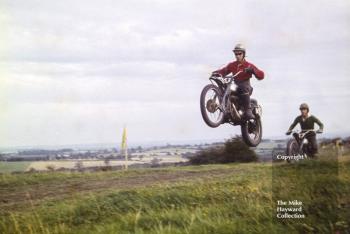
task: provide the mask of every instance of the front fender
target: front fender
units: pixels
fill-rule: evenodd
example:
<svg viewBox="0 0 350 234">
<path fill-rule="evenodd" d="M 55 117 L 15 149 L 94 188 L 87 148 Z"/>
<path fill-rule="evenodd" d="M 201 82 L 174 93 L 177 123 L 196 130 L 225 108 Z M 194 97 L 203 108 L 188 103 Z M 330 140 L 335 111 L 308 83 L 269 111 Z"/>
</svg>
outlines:
<svg viewBox="0 0 350 234">
<path fill-rule="evenodd" d="M 219 88 L 222 93 L 222 95 L 225 91 L 225 84 L 219 80 L 218 79 L 210 78 L 209 79 L 212 83 L 216 83 L 214 84 L 219 87 Z"/>
</svg>

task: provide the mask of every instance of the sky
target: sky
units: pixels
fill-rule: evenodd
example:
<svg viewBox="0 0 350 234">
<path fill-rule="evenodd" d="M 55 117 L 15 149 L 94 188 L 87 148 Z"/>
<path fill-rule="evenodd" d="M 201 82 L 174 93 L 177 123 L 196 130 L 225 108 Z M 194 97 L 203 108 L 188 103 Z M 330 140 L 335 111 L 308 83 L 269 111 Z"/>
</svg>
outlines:
<svg viewBox="0 0 350 234">
<path fill-rule="evenodd" d="M 300 103 L 307 102 L 311 107 L 311 112 L 325 124 L 325 135 L 350 135 L 349 117 L 350 83 L 350 2 L 346 0 L 279 1 L 275 0 L 258 1 L 254 0 L 243 1 L 155 0 L 101 0 L 97 1 L 79 0 L 44 1 L 2 0 L 0 5 L 0 147 L 34 145 L 51 145 L 109 143 L 120 144 L 123 126 L 128 128 L 128 142 L 163 141 L 167 142 L 178 141 L 225 139 L 240 133 L 240 128 L 226 124 L 214 129 L 205 125 L 200 113 L 199 96 L 202 89 L 208 82 L 210 73 L 234 60 L 232 49 L 236 43 L 243 43 L 247 49 L 247 59 L 265 72 L 265 79 L 261 81 L 252 78 L 253 97 L 257 98 L 263 109 L 263 137 L 283 137 L 286 130 L 297 115 Z"/>
</svg>

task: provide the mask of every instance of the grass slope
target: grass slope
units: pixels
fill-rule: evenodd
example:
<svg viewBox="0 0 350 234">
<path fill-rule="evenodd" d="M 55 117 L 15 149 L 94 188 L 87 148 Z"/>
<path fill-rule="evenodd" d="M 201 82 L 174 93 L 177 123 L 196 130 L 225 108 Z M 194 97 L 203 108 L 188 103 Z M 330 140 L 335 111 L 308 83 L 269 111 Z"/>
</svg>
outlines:
<svg viewBox="0 0 350 234">
<path fill-rule="evenodd" d="M 296 164 L 261 164 L 257 163 L 243 164 L 214 165 L 132 170 L 125 172 L 64 173 L 60 172 L 31 174 L 1 175 L 0 180 L 0 233 L 148 233 L 314 233 L 330 233 L 338 231 L 347 233 L 350 217 L 350 162 L 306 161 Z M 276 199 L 291 200 L 298 199 L 303 201 L 303 211 L 307 218 L 298 220 L 280 220 L 275 218 Z"/>
</svg>

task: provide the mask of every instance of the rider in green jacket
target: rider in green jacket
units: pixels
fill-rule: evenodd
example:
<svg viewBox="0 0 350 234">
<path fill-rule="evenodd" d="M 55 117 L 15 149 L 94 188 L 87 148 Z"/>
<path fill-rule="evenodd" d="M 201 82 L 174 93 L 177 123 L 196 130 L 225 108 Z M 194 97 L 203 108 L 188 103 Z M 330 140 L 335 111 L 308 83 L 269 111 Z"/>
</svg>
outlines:
<svg viewBox="0 0 350 234">
<path fill-rule="evenodd" d="M 290 135 L 291 134 L 294 127 L 299 123 L 302 131 L 310 130 L 314 130 L 314 126 L 315 122 L 319 127 L 319 130 L 317 130 L 317 133 L 322 133 L 324 125 L 323 124 L 319 119 L 312 115 L 309 115 L 309 106 L 305 103 L 304 103 L 300 105 L 300 107 L 301 115 L 297 117 L 291 125 L 286 133 L 286 135 Z M 315 132 L 310 132 L 306 135 L 306 139 L 310 142 L 312 147 L 312 150 L 311 154 L 315 155 L 318 151 L 318 149 Z"/>
</svg>

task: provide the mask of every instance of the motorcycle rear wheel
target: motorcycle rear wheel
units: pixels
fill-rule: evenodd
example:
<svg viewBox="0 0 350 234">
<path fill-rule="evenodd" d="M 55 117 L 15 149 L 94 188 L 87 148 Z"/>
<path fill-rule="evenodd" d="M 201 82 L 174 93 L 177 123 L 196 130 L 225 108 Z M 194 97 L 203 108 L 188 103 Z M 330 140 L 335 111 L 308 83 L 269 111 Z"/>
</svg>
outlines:
<svg viewBox="0 0 350 234">
<path fill-rule="evenodd" d="M 256 118 L 252 120 L 246 121 L 241 125 L 241 131 L 243 140 L 248 146 L 255 147 L 260 144 L 262 137 L 262 126 L 261 119 L 258 117 L 256 117 Z"/>
</svg>

